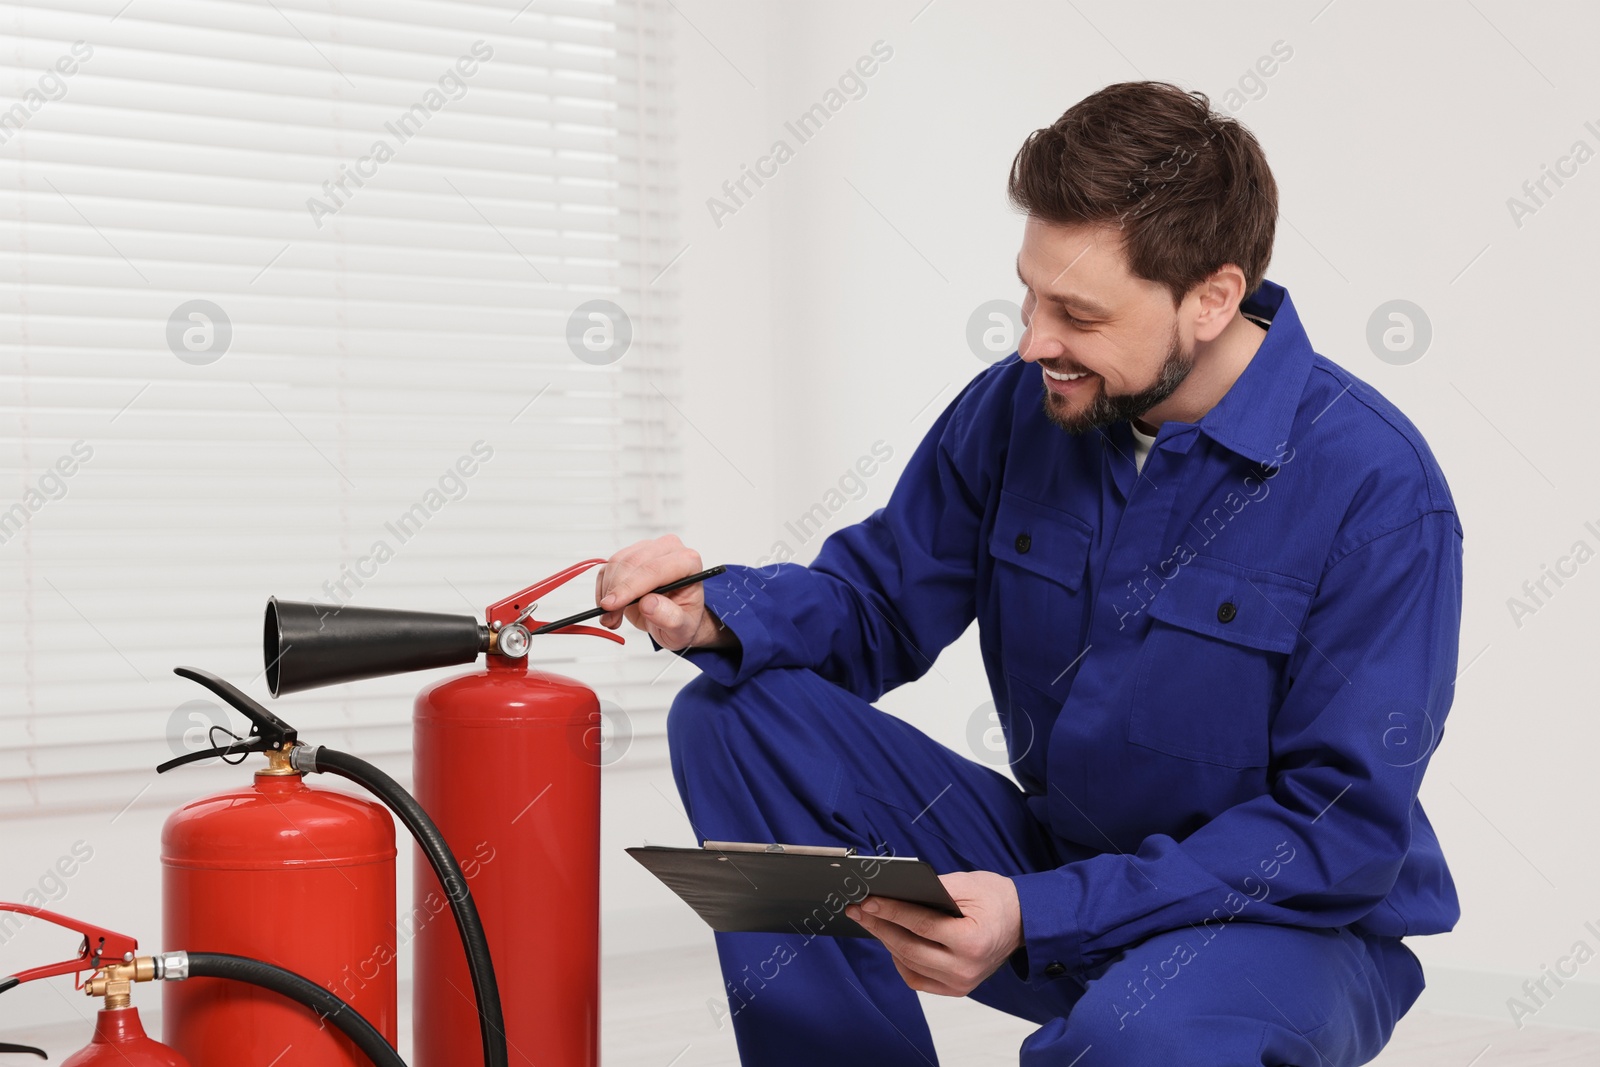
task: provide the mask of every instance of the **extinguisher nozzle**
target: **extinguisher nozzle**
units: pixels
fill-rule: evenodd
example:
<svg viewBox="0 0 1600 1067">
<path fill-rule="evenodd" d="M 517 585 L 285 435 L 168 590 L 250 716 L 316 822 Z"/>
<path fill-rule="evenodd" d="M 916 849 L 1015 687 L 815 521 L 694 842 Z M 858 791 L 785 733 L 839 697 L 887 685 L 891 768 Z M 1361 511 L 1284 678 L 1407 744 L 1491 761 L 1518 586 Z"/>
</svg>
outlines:
<svg viewBox="0 0 1600 1067">
<path fill-rule="evenodd" d="M 263 650 L 268 688 L 274 697 L 328 685 L 472 662 L 488 648 L 489 629 L 473 616 L 284 601 L 271 597 L 266 606 L 263 631 Z"/>
</svg>

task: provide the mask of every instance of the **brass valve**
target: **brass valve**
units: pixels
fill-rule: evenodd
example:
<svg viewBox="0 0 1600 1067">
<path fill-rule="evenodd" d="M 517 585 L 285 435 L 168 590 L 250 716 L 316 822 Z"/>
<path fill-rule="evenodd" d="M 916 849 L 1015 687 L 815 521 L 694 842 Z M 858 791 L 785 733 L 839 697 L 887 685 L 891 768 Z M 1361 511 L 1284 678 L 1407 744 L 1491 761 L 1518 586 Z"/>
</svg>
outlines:
<svg viewBox="0 0 1600 1067">
<path fill-rule="evenodd" d="M 293 749 L 298 746 L 299 742 L 290 742 L 285 744 L 280 748 L 266 750 L 268 765 L 265 769 L 256 770 L 256 775 L 279 776 L 284 776 L 302 773 L 291 765 L 291 754 Z"/>
<path fill-rule="evenodd" d="M 87 995 L 105 998 L 105 1008 L 127 1008 L 131 1002 L 131 984 L 154 980 L 157 976 L 156 960 L 152 957 L 145 956 L 133 958 L 125 962 L 108 965 L 102 968 L 87 980 L 83 987 Z"/>
</svg>

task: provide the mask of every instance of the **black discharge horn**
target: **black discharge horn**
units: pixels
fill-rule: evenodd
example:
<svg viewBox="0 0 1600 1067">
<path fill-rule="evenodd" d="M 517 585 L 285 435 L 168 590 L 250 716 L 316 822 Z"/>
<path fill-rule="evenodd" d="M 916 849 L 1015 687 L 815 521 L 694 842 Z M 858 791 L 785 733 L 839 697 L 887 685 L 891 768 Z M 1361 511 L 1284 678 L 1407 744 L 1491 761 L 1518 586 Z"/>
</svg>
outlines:
<svg viewBox="0 0 1600 1067">
<path fill-rule="evenodd" d="M 470 663 L 481 653 L 491 653 L 509 662 L 526 658 L 533 637 L 549 634 L 585 634 L 623 643 L 621 635 L 580 623 L 607 613 L 598 606 L 548 623 L 531 617 L 541 598 L 605 559 L 589 559 L 571 566 L 485 607 L 485 623 L 473 616 L 351 606 L 337 607 L 269 598 L 264 618 L 263 647 L 267 684 L 274 697 L 327 685 Z M 666 594 L 725 572 L 722 565 L 665 584 L 643 595 Z"/>
<path fill-rule="evenodd" d="M 314 603 L 282 601 L 271 597 L 265 609 L 263 645 L 267 684 L 273 697 L 324 686 L 396 674 L 470 663 L 490 648 L 490 629 L 474 616 L 350 606 L 335 608 Z"/>
</svg>

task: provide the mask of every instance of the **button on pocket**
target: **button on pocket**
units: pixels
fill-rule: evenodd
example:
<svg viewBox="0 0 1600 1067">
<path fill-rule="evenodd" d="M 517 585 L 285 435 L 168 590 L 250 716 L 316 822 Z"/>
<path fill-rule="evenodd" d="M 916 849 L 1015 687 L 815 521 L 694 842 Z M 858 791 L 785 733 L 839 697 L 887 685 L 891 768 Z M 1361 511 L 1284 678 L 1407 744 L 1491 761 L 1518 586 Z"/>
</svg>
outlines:
<svg viewBox="0 0 1600 1067">
<path fill-rule="evenodd" d="M 1271 715 L 1281 699 L 1286 666 L 1310 603 L 1311 585 L 1265 572 L 1199 556 L 1178 571 L 1147 606 L 1153 621 L 1139 656 L 1127 737 L 1136 745 L 1181 758 L 1233 768 L 1265 767 L 1269 761 Z"/>
<path fill-rule="evenodd" d="M 1004 669 L 1046 690 L 1079 653 L 1087 612 L 1083 593 L 1093 532 L 1088 523 L 1066 512 L 1003 490 L 988 541 L 988 554 L 992 557 L 991 586 L 980 594 L 988 605 L 980 604 L 980 614 L 998 619 L 1000 657 Z"/>
<path fill-rule="evenodd" d="M 989 553 L 997 559 L 1005 561 L 1075 592 L 1082 586 L 1086 571 L 1092 530 L 1087 522 L 1054 507 L 1029 500 L 1009 491 L 1002 491 L 989 541 Z"/>
</svg>

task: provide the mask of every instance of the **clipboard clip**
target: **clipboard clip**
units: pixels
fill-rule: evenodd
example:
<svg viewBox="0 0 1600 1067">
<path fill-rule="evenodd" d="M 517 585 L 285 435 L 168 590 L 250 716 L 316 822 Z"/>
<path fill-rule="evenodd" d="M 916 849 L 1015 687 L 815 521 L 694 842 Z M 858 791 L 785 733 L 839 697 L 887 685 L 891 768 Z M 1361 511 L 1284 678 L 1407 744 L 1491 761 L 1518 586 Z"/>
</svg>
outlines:
<svg viewBox="0 0 1600 1067">
<path fill-rule="evenodd" d="M 857 855 L 856 847 L 828 846 L 805 846 L 774 843 L 718 841 L 706 840 L 701 845 L 702 849 L 708 851 L 807 855 L 837 857 L 849 857 Z"/>
</svg>

